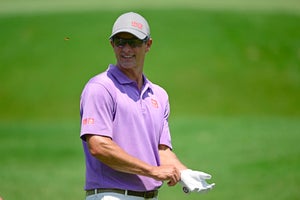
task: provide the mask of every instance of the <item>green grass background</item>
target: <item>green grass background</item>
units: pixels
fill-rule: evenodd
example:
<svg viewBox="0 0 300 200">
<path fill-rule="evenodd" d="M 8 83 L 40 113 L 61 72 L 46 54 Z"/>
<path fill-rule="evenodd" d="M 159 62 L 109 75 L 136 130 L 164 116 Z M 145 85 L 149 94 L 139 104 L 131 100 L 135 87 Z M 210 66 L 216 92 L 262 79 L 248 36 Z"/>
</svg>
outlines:
<svg viewBox="0 0 300 200">
<path fill-rule="evenodd" d="M 113 22 L 121 12 L 132 10 L 142 13 L 148 20 L 151 26 L 153 45 L 146 59 L 145 72 L 150 79 L 164 87 L 169 93 L 172 111 L 170 121 L 175 151 L 183 162 L 192 168 L 210 172 L 213 176 L 212 182 L 216 182 L 216 188 L 208 194 L 200 195 L 196 194 L 184 195 L 178 185 L 172 188 L 165 186 L 161 189 L 160 199 L 277 199 L 284 200 L 299 199 L 300 174 L 298 170 L 300 166 L 300 149 L 298 144 L 300 137 L 300 25 L 300 3 L 292 0 L 282 1 L 258 1 L 245 2 L 240 0 L 212 1 L 164 1 L 138 2 L 134 1 L 106 2 L 92 0 L 82 1 L 42 1 L 0 0 L 0 7 L 0 154 L 0 195 L 6 199 L 84 199 L 83 187 L 84 181 L 84 163 L 79 134 L 79 99 L 82 88 L 89 78 L 106 69 L 107 65 L 114 62 L 114 56 L 108 40 Z"/>
</svg>

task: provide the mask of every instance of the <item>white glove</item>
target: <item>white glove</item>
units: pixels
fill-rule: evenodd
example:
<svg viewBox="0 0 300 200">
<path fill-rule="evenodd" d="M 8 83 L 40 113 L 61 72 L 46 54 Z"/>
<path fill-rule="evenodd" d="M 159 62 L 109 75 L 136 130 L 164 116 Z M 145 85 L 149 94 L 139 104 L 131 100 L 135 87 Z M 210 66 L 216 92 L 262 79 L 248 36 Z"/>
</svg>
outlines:
<svg viewBox="0 0 300 200">
<path fill-rule="evenodd" d="M 194 192 L 198 192 L 201 193 L 206 192 L 212 189 L 215 185 L 215 183 L 209 184 L 206 181 L 206 180 L 211 178 L 211 175 L 203 172 L 198 171 L 194 171 L 190 169 L 186 169 L 181 171 L 181 178 L 180 183 L 183 187 L 183 191 L 186 193 Z"/>
</svg>

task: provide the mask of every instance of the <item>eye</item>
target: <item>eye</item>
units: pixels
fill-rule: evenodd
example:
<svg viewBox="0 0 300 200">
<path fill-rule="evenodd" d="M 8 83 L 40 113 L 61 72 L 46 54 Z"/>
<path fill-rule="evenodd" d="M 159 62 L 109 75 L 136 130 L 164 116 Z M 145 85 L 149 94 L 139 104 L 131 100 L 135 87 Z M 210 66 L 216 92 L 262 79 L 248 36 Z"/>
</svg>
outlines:
<svg viewBox="0 0 300 200">
<path fill-rule="evenodd" d="M 131 47 L 133 48 L 138 47 L 140 47 L 143 43 L 145 41 L 141 40 L 137 39 L 138 38 L 128 39 L 119 38 L 115 38 L 114 37 L 113 42 L 117 47 L 121 48 L 125 46 L 127 44 Z"/>
</svg>

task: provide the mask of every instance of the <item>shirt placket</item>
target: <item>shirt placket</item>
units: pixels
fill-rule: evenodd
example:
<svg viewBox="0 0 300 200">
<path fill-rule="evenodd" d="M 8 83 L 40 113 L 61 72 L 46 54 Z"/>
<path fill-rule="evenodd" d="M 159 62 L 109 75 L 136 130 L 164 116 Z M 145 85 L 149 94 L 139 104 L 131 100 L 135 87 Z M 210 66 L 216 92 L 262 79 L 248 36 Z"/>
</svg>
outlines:
<svg viewBox="0 0 300 200">
<path fill-rule="evenodd" d="M 146 105 L 145 101 L 143 97 L 145 93 L 146 91 L 147 93 L 148 88 L 148 84 L 146 84 L 142 89 L 142 91 L 140 93 L 140 101 L 139 99 L 140 103 L 140 107 L 143 114 L 144 113 L 146 112 Z"/>
</svg>

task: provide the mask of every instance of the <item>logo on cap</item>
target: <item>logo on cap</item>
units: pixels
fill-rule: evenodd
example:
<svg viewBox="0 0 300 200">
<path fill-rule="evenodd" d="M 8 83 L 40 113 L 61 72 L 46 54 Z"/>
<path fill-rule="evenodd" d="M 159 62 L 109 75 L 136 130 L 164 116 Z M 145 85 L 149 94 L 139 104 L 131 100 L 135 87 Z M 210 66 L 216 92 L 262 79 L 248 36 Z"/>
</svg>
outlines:
<svg viewBox="0 0 300 200">
<path fill-rule="evenodd" d="M 141 30 L 142 30 L 143 26 L 143 24 L 135 21 L 132 21 L 131 24 L 132 26 L 137 28 Z"/>
</svg>

